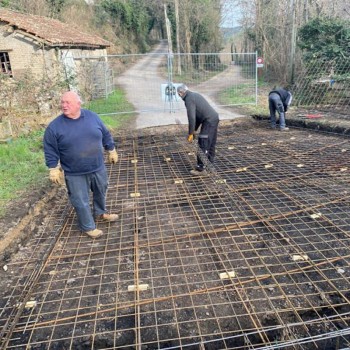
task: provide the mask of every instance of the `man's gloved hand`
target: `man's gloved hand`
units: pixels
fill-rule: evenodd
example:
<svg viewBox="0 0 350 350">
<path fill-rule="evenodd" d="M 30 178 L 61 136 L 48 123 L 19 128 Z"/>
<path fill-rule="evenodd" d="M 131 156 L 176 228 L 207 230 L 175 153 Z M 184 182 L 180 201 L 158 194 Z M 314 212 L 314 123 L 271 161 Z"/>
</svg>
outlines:
<svg viewBox="0 0 350 350">
<path fill-rule="evenodd" d="M 109 152 L 108 157 L 108 162 L 113 164 L 117 163 L 118 159 L 118 155 L 116 149 L 112 149 L 114 150 L 108 151 Z"/>
<path fill-rule="evenodd" d="M 194 135 L 193 134 L 189 134 L 187 140 L 189 143 L 192 143 L 194 139 Z"/>
<path fill-rule="evenodd" d="M 61 170 L 59 166 L 58 166 L 54 168 L 49 168 L 49 178 L 52 183 L 57 184 L 62 184 L 63 180 L 63 175 Z"/>
</svg>

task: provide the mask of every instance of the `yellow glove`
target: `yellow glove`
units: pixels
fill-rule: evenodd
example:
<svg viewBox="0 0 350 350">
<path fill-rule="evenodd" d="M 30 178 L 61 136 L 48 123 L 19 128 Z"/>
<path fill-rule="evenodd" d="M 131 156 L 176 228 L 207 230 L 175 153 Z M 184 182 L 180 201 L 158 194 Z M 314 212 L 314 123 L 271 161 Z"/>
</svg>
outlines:
<svg viewBox="0 0 350 350">
<path fill-rule="evenodd" d="M 118 155 L 116 149 L 109 151 L 108 158 L 108 162 L 113 164 L 117 163 L 118 159 Z"/>
<path fill-rule="evenodd" d="M 189 134 L 187 140 L 189 143 L 192 143 L 194 138 L 194 135 L 193 134 Z"/>
<path fill-rule="evenodd" d="M 62 184 L 63 180 L 63 174 L 59 166 L 58 166 L 54 168 L 49 168 L 49 177 L 51 182 L 55 184 Z"/>
</svg>

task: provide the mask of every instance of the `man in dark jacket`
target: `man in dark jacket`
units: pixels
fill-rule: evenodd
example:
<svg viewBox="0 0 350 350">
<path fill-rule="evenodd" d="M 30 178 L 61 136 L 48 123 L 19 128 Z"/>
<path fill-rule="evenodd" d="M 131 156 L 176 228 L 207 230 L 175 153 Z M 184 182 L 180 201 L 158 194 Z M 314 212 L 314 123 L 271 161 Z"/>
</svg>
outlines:
<svg viewBox="0 0 350 350">
<path fill-rule="evenodd" d="M 203 96 L 198 93 L 190 91 L 186 85 L 182 84 L 177 89 L 178 94 L 183 100 L 186 107 L 189 126 L 188 136 L 187 138 L 188 142 L 193 142 L 194 134 L 198 129 L 201 126 L 200 132 L 198 136 L 198 144 L 200 148 L 211 163 L 214 162 L 217 137 L 217 133 L 219 121 L 219 115 L 209 104 Z M 191 174 L 196 175 L 200 175 L 204 174 L 205 164 L 199 155 L 197 155 L 197 165 L 195 169 L 191 171 Z"/>
<path fill-rule="evenodd" d="M 108 151 L 108 161 L 116 164 L 118 157 L 112 136 L 97 114 L 81 108 L 81 99 L 77 93 L 70 91 L 63 94 L 61 98 L 61 108 L 63 113 L 49 123 L 44 135 L 44 151 L 46 164 L 49 169 L 50 182 L 57 184 L 61 183 L 62 174 L 61 167 L 64 172 L 65 181 L 70 201 L 76 212 L 80 229 L 91 238 L 96 238 L 102 235 L 102 231 L 96 228 L 95 219 L 112 222 L 118 220 L 118 214 L 107 214 L 105 199 L 108 183 L 108 179 L 104 159 L 104 150 Z M 89 196 L 90 189 L 93 193 L 93 213 L 91 212 Z"/>
<path fill-rule="evenodd" d="M 286 127 L 285 116 L 285 112 L 287 112 L 289 106 L 292 100 L 292 96 L 291 92 L 285 89 L 281 88 L 276 88 L 269 93 L 269 97 L 268 99 L 269 103 L 270 117 L 270 122 L 271 128 L 276 129 L 276 110 L 279 114 L 279 127 L 281 131 L 286 131 L 290 128 Z"/>
</svg>

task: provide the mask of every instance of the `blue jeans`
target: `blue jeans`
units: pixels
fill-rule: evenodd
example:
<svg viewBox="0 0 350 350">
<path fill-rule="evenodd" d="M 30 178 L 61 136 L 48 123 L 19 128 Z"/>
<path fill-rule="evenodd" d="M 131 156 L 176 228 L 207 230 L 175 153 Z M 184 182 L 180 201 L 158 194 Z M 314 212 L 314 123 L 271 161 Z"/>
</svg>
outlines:
<svg viewBox="0 0 350 350">
<path fill-rule="evenodd" d="M 105 198 L 108 185 L 108 181 L 106 169 L 94 173 L 83 175 L 74 176 L 72 175 L 65 175 L 65 180 L 68 193 L 69 199 L 76 212 L 79 227 L 83 232 L 93 230 L 96 228 L 94 217 L 102 214 L 106 212 Z M 90 189 L 93 194 L 93 212 L 91 211 L 90 204 Z"/>
<path fill-rule="evenodd" d="M 273 93 L 269 95 L 269 100 L 270 120 L 271 126 L 272 128 L 276 128 L 276 111 L 278 112 L 279 116 L 279 127 L 282 129 L 286 127 L 285 120 L 285 113 L 284 106 L 282 102 L 281 98 L 277 93 Z"/>
</svg>

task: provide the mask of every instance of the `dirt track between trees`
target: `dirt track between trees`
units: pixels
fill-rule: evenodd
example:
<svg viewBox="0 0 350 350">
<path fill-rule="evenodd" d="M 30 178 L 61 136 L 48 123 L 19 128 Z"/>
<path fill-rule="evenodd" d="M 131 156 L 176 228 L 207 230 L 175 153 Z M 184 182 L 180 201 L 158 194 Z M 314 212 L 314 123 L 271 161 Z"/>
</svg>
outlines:
<svg viewBox="0 0 350 350">
<path fill-rule="evenodd" d="M 117 83 L 126 91 L 128 100 L 133 104 L 136 110 L 143 111 L 136 119 L 136 129 L 176 124 L 175 119 L 178 118 L 183 124 L 187 123 L 186 111 L 182 100 L 175 102 L 175 113 L 169 113 L 169 111 L 159 111 L 160 104 L 165 104 L 160 99 L 160 88 L 162 84 L 166 83 L 166 79 L 160 75 L 160 67 L 165 64 L 164 61 L 166 57 L 167 49 L 166 43 L 164 40 L 156 47 L 154 51 L 142 58 L 125 72 L 117 79 Z M 243 116 L 232 109 L 219 107 L 216 98 L 216 91 L 220 91 L 234 82 L 236 84 L 244 80 L 240 74 L 239 66 L 230 66 L 224 72 L 202 84 L 194 86 L 189 86 L 189 88 L 203 94 L 218 112 L 221 120 L 237 118 Z"/>
</svg>

